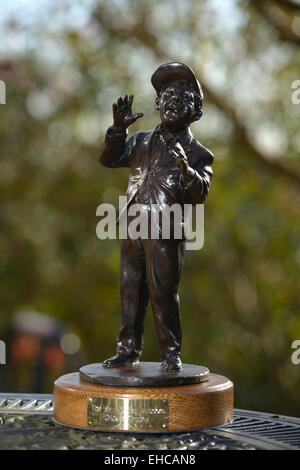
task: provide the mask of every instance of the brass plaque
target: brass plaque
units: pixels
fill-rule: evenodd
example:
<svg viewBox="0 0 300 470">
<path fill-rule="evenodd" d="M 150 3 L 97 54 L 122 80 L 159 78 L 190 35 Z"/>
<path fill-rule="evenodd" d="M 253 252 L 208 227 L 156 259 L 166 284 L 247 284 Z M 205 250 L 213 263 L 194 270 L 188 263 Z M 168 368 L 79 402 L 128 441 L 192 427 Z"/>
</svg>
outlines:
<svg viewBox="0 0 300 470">
<path fill-rule="evenodd" d="M 89 397 L 87 403 L 87 422 L 88 426 L 95 428 L 111 430 L 150 431 L 168 431 L 168 399 L 145 399 L 117 398 Z"/>
</svg>

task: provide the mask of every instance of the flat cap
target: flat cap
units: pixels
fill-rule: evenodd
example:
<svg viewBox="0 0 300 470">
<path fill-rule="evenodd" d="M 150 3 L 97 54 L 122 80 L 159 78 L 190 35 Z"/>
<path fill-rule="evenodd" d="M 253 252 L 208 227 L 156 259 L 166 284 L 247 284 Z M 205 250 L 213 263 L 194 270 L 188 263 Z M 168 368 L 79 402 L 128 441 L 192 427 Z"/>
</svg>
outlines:
<svg viewBox="0 0 300 470">
<path fill-rule="evenodd" d="M 176 62 L 170 62 L 162 65 L 156 69 L 151 78 L 152 84 L 158 95 L 162 87 L 163 87 L 169 83 L 178 80 L 186 80 L 190 82 L 194 87 L 196 91 L 200 96 L 202 100 L 203 94 L 200 83 L 198 81 L 193 71 L 186 65 L 182 63 Z"/>
</svg>

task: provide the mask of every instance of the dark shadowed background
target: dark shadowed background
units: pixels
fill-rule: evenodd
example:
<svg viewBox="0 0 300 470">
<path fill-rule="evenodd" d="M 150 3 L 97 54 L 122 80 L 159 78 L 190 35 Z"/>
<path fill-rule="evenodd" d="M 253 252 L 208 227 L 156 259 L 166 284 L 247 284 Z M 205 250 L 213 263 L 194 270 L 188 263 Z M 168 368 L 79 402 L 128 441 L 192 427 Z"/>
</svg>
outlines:
<svg viewBox="0 0 300 470">
<path fill-rule="evenodd" d="M 0 224 L 0 338 L 6 342 L 6 365 L 0 365 L 0 391 L 51 392 L 54 378 L 85 363 L 101 361 L 114 353 L 116 335 L 120 325 L 118 289 L 119 240 L 98 240 L 96 236 L 96 207 L 103 202 L 117 204 L 127 185 L 128 169 L 106 169 L 98 163 L 99 147 L 107 127 L 112 124 L 111 105 L 122 93 L 135 94 L 133 110 L 145 114 L 130 130 L 152 129 L 160 118 L 154 108 L 155 93 L 149 81 L 157 65 L 174 60 L 184 62 L 194 69 L 204 89 L 204 116 L 191 126 L 195 137 L 215 153 L 214 177 L 205 208 L 205 243 L 202 251 L 187 251 L 180 289 L 182 312 L 184 362 L 206 365 L 213 371 L 230 377 L 236 385 L 236 407 L 300 416 L 300 365 L 292 363 L 292 342 L 300 340 L 299 291 L 300 244 L 299 225 L 300 201 L 300 103 L 300 97 L 292 87 L 293 82 L 300 79 L 300 3 L 296 1 L 272 0 L 250 1 L 226 0 L 72 0 L 16 0 L 9 2 L 0 0 L 0 78 L 6 85 L 6 104 L 0 104 L 0 176 L 1 198 Z M 146 322 L 144 360 L 159 361 L 159 350 L 150 307 Z"/>
</svg>

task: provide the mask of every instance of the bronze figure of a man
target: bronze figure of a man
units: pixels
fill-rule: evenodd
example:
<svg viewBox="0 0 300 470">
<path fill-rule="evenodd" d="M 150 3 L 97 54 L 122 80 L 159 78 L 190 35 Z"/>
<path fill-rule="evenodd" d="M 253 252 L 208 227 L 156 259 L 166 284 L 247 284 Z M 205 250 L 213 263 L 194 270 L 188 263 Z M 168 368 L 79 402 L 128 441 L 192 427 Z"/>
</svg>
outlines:
<svg viewBox="0 0 300 470">
<path fill-rule="evenodd" d="M 127 139 L 127 128 L 144 114 L 133 114 L 131 109 L 133 96 L 121 98 L 113 105 L 113 125 L 108 129 L 100 151 L 100 162 L 108 168 L 131 167 L 127 192 L 127 210 L 132 203 L 141 204 L 148 211 L 154 203 L 162 208 L 166 206 L 203 203 L 208 193 L 212 172 L 213 154 L 193 138 L 189 128 L 190 124 L 201 118 L 203 96 L 201 87 L 192 70 L 182 63 L 172 62 L 160 66 L 154 73 L 151 80 L 157 94 L 155 104 L 160 113 L 161 122 L 154 130 L 137 132 Z M 120 282 L 120 294 L 122 317 L 122 326 L 117 339 L 117 354 L 103 362 L 104 367 L 118 367 L 138 362 L 142 352 L 144 319 L 150 297 L 161 353 L 163 371 L 181 370 L 181 332 L 178 287 L 183 264 L 184 248 L 184 236 L 180 239 L 173 237 L 169 239 L 157 238 L 133 239 L 128 235 L 121 243 Z"/>
</svg>

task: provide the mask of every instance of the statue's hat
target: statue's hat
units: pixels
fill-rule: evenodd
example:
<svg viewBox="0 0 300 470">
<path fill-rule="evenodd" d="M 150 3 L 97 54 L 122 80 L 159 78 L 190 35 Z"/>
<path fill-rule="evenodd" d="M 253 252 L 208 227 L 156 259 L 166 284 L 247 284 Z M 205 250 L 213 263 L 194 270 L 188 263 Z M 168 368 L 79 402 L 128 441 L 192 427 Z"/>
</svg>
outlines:
<svg viewBox="0 0 300 470">
<path fill-rule="evenodd" d="M 158 67 L 151 77 L 151 82 L 158 95 L 162 87 L 163 87 L 169 83 L 178 80 L 186 80 L 190 82 L 194 87 L 196 91 L 200 96 L 202 100 L 203 94 L 200 83 L 198 81 L 193 71 L 186 65 L 182 63 L 176 62 L 170 62 L 162 65 Z"/>
</svg>

